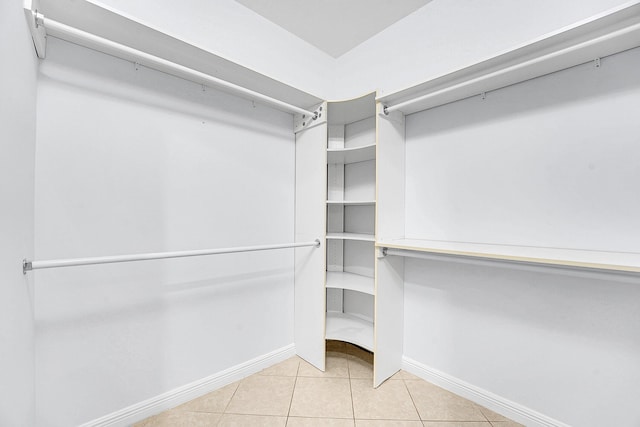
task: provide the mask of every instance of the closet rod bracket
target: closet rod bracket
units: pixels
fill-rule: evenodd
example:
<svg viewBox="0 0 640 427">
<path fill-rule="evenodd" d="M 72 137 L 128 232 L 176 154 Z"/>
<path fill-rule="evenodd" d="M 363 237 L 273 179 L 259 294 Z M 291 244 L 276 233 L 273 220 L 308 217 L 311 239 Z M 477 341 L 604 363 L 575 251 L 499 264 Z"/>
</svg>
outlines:
<svg viewBox="0 0 640 427">
<path fill-rule="evenodd" d="M 310 110 L 314 113 L 309 112 L 308 114 L 303 113 L 294 115 L 294 133 L 296 133 L 309 128 L 314 127 L 318 125 L 326 123 L 326 114 L 324 114 L 324 107 L 327 103 L 325 102 L 313 106 Z"/>
<path fill-rule="evenodd" d="M 22 262 L 23 270 L 23 275 L 26 275 L 29 270 L 30 272 L 33 268 L 32 267 L 32 262 L 28 261 L 27 259 L 23 259 L 23 264 Z"/>
<path fill-rule="evenodd" d="M 45 58 L 46 50 L 46 31 L 43 25 L 43 15 L 38 12 L 39 4 L 39 0 L 24 0 L 23 4 L 23 8 L 28 27 L 32 37 L 34 47 L 38 58 L 43 59 Z"/>
</svg>

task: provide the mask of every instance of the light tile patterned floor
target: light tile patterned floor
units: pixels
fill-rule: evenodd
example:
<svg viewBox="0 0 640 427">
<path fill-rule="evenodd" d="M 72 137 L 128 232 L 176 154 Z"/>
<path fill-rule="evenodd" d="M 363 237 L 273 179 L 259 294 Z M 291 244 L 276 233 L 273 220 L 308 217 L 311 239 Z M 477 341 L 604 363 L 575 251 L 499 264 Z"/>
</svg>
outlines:
<svg viewBox="0 0 640 427">
<path fill-rule="evenodd" d="M 251 376 L 139 423 L 134 427 L 196 427 L 205 426 L 228 427 L 232 426 L 289 427 L 515 427 L 523 426 L 474 403 L 420 379 L 404 371 L 399 372 L 376 389 L 372 388 L 372 354 L 352 345 L 329 340 L 327 347 L 326 372 L 322 372 L 298 357 L 294 357 Z"/>
</svg>

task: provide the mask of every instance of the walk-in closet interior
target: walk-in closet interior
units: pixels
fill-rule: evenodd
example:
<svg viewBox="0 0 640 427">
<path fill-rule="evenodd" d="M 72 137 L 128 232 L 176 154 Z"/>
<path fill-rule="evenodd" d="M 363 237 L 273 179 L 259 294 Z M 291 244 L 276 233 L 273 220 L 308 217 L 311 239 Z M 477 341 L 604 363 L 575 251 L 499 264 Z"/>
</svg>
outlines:
<svg viewBox="0 0 640 427">
<path fill-rule="evenodd" d="M 610 0 L 521 1 L 495 0 L 328 1 L 315 3 L 250 1 L 4 0 L 0 6 L 0 94 L 0 426 L 128 426 L 297 356 L 324 372 L 328 339 L 372 354 L 371 389 L 377 389 L 402 370 L 527 426 L 640 427 L 640 58 L 640 1 Z"/>
</svg>

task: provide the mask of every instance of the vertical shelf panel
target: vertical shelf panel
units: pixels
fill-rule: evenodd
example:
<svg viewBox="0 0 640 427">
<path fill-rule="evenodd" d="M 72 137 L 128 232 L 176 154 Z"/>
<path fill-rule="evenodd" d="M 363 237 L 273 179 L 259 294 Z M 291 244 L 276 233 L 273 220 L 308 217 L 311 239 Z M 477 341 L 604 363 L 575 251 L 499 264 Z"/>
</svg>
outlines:
<svg viewBox="0 0 640 427">
<path fill-rule="evenodd" d="M 375 332 L 375 344 L 374 387 L 378 387 L 383 382 L 400 370 L 402 362 L 404 329 L 404 257 L 385 257 L 377 260 L 376 267 Z"/>
<path fill-rule="evenodd" d="M 381 112 L 381 105 L 378 103 L 377 126 L 377 177 L 376 232 L 377 240 L 383 240 L 397 236 L 404 236 L 405 212 L 405 121 L 403 113 L 395 112 L 387 116 Z M 374 388 L 401 369 L 403 349 L 404 307 L 404 259 L 400 257 L 376 257 L 376 276 L 375 345 Z"/>
<path fill-rule="evenodd" d="M 321 237 L 321 248 L 306 247 L 295 249 L 295 297 L 294 341 L 298 355 L 321 370 L 325 369 L 325 276 L 325 253 L 326 247 L 324 238 L 326 227 L 325 216 L 327 183 L 325 162 L 327 137 L 327 125 L 325 123 L 296 133 L 296 148 L 295 241 L 310 241 Z"/>
<path fill-rule="evenodd" d="M 376 219 L 377 223 L 376 236 L 381 240 L 396 238 L 403 238 L 405 233 L 405 116 L 400 112 L 393 112 L 387 116 L 380 112 L 378 116 L 377 126 L 378 130 L 377 153 L 378 162 L 377 167 L 377 208 Z M 377 107 L 381 110 L 381 103 Z"/>
</svg>

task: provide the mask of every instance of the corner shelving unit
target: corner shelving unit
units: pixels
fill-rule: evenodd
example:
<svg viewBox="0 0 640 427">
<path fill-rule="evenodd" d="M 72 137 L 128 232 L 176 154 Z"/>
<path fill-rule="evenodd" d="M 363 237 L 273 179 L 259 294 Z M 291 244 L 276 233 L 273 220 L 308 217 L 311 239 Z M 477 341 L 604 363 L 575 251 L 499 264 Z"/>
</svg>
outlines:
<svg viewBox="0 0 640 427">
<path fill-rule="evenodd" d="M 327 166 L 326 237 L 326 327 L 325 338 L 349 342 L 374 352 L 375 259 L 374 255 L 375 229 L 375 200 L 376 136 L 375 93 L 357 99 L 340 102 L 329 102 L 327 106 L 328 134 L 326 149 Z"/>
</svg>

